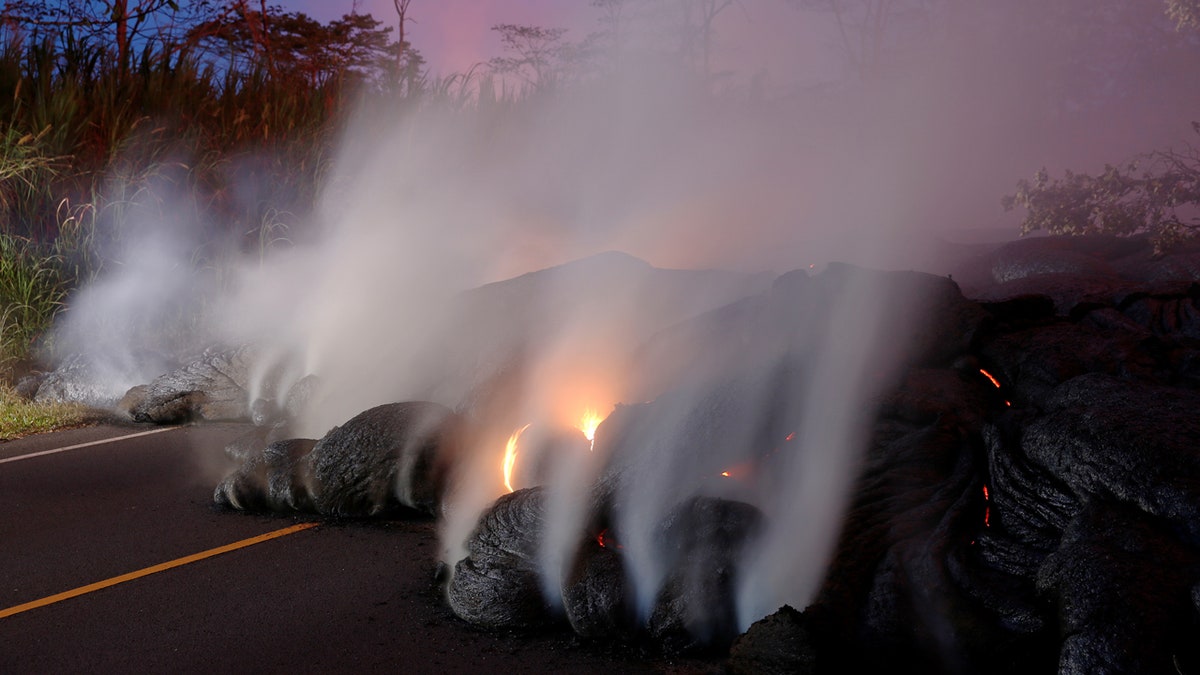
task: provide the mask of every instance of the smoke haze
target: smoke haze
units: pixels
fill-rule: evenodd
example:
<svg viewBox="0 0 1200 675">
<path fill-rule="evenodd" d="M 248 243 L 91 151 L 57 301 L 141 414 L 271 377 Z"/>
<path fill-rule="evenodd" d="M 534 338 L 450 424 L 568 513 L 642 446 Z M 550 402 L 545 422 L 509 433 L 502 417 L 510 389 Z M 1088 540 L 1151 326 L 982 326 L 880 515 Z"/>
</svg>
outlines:
<svg viewBox="0 0 1200 675">
<path fill-rule="evenodd" d="M 766 289 L 760 274 L 844 261 L 889 269 L 923 269 L 943 275 L 970 241 L 1015 231 L 1014 219 L 1000 211 L 999 198 L 1038 167 L 1088 169 L 1183 137 L 1196 92 L 1171 87 L 1172 70 L 1137 91 L 1093 102 L 1101 92 L 1056 76 L 1044 64 L 1075 64 L 1076 53 L 1063 54 L 1051 28 L 1035 31 L 1002 11 L 983 8 L 968 17 L 957 14 L 918 47 L 903 40 L 869 71 L 809 89 L 811 63 L 776 63 L 766 79 L 742 72 L 706 81 L 643 49 L 622 56 L 600 76 L 514 102 L 480 102 L 478 110 L 433 105 L 401 115 L 386 107 L 360 110 L 348 128 L 310 232 L 288 250 L 238 268 L 204 312 L 213 320 L 197 335 L 262 346 L 279 380 L 251 394 L 280 400 L 290 385 L 310 373 L 321 379 L 321 394 L 298 423 L 297 434 L 313 437 L 380 402 L 430 398 L 460 409 L 502 384 L 505 395 L 471 411 L 484 422 L 460 474 L 443 530 L 451 562 L 480 510 L 504 490 L 498 471 L 505 437 L 526 423 L 571 427 L 581 412 L 673 394 L 660 419 L 630 442 L 652 459 L 619 492 L 626 549 L 644 613 L 666 572 L 653 554 L 654 524 L 697 486 L 679 484 L 681 467 L 699 460 L 669 440 L 696 420 L 696 400 L 666 384 L 640 392 L 628 364 L 649 339 L 673 325 Z M 771 517 L 740 599 L 743 626 L 788 602 L 802 608 L 820 580 L 864 434 L 860 412 L 878 387 L 876 355 L 900 316 L 920 320 L 894 297 L 885 307 L 877 296 L 849 286 L 812 349 L 823 356 L 807 366 L 803 386 L 780 393 L 761 381 L 743 392 L 751 407 L 781 405 L 799 435 L 781 492 L 753 497 Z M 146 237 L 126 265 L 77 298 L 71 316 L 123 317 L 164 311 L 192 285 L 177 275 L 179 250 Z M 492 293 L 478 287 L 607 251 L 623 251 L 661 269 L 730 270 L 746 274 L 708 287 L 690 282 L 648 313 L 644 266 L 620 256 Z M 559 468 L 545 555 L 548 579 L 555 579 L 588 510 L 578 501 L 603 464 L 592 459 Z M 775 26 L 730 12 L 722 16 L 720 52 L 734 62 L 744 46 Z M 766 421 L 751 416 L 727 454 L 706 458 L 717 464 L 745 460 Z M 147 375 L 137 372 L 113 383 L 118 390 Z M 1113 81 L 1136 82 L 1136 74 L 1112 73 Z M 813 15 L 817 26 L 829 27 L 828 15 Z M 95 346 L 129 341 L 118 335 Z"/>
</svg>

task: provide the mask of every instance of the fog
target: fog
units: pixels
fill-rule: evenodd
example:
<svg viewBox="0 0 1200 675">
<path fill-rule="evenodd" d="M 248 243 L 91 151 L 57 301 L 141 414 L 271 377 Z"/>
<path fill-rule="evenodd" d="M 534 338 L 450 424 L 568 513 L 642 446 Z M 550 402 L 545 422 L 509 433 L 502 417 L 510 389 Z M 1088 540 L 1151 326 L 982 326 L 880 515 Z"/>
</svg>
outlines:
<svg viewBox="0 0 1200 675">
<path fill-rule="evenodd" d="M 606 414 L 616 405 L 675 395 L 660 420 L 622 450 L 654 456 L 620 494 L 627 557 L 644 613 L 666 572 L 653 553 L 654 524 L 687 494 L 678 468 L 696 459 L 666 440 L 694 421 L 696 402 L 669 382 L 639 391 L 627 367 L 634 354 L 659 332 L 737 298 L 679 291 L 674 312 L 638 313 L 648 286 L 625 282 L 637 269 L 614 259 L 573 276 L 527 279 L 519 291 L 476 294 L 471 289 L 608 251 L 626 252 L 658 268 L 774 274 L 837 262 L 945 274 L 978 243 L 1016 235 L 1016 215 L 1002 212 L 999 198 L 1038 168 L 1090 170 L 1143 150 L 1186 140 L 1196 101 L 1194 66 L 1150 69 L 1158 53 L 1195 53 L 1195 44 L 1160 18 L 1140 27 L 1171 45 L 1130 34 L 1129 24 L 1060 2 L 982 8 L 983 3 L 910 3 L 930 11 L 915 25 L 900 21 L 869 50 L 847 51 L 830 14 L 748 1 L 725 10 L 714 25 L 709 78 L 675 51 L 670 14 L 629 28 L 637 34 L 595 72 L 520 99 L 460 107 L 432 104 L 401 114 L 385 106 L 364 108 L 347 127 L 311 227 L 292 247 L 232 269 L 221 292 L 205 299 L 206 326 L 195 335 L 234 344 L 255 343 L 269 356 L 262 370 L 284 374 L 250 395 L 281 398 L 290 384 L 310 373 L 321 378 L 320 394 L 298 422 L 297 434 L 315 437 L 374 404 L 427 397 L 471 413 L 479 423 L 442 528 L 446 559 L 453 562 L 480 510 L 505 490 L 498 475 L 505 437 L 524 424 L 570 427 L 588 407 Z M 862 411 L 879 384 L 866 376 L 900 317 L 921 318 L 851 286 L 812 344 L 813 363 L 783 392 L 749 389 L 750 400 L 779 397 L 800 438 L 777 494 L 750 495 L 773 519 L 756 546 L 739 602 L 743 626 L 787 602 L 802 608 L 819 583 L 864 438 Z M 75 300 L 72 328 L 94 312 L 112 319 L 157 312 L 165 320 L 173 295 L 193 286 L 150 238 L 145 249 Z M 551 589 L 585 516 L 584 487 L 603 470 L 603 456 L 559 467 L 545 561 Z M 769 70 L 728 70 L 764 51 L 773 55 Z M 795 50 L 780 27 L 803 26 L 806 50 Z M 767 422 L 752 416 L 739 434 L 749 443 Z M 1120 33 L 1070 42 L 1086 20 L 1090 29 Z M 1111 54 L 1110 46 L 1151 46 L 1150 53 Z M 718 460 L 745 459 L 746 446 Z"/>
</svg>

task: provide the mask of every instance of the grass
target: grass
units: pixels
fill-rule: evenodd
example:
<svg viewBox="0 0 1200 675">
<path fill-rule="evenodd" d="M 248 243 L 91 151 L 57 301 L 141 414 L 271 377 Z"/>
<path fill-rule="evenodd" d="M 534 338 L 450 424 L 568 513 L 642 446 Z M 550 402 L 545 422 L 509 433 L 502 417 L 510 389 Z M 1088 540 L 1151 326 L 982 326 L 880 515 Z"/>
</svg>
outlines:
<svg viewBox="0 0 1200 675">
<path fill-rule="evenodd" d="M 0 386 L 0 442 L 48 431 L 77 427 L 96 420 L 96 412 L 80 404 L 68 403 L 38 404 L 23 398 L 11 386 Z"/>
<path fill-rule="evenodd" d="M 35 344 L 50 328 L 54 317 L 63 305 L 69 283 L 63 264 L 64 257 L 56 253 L 53 245 L 40 245 L 28 239 L 12 235 L 0 234 L 0 375 L 9 380 L 21 362 L 29 360 Z"/>
<path fill-rule="evenodd" d="M 0 439 L 81 423 L 85 412 L 72 406 L 39 406 L 20 400 L 10 385 L 29 368 L 50 366 L 56 357 L 52 328 L 60 312 L 68 308 L 75 290 L 121 265 L 121 252 L 132 239 L 154 234 L 153 228 L 163 223 L 183 224 L 195 245 L 190 264 L 221 282 L 223 271 L 239 261 L 259 261 L 301 237 L 334 164 L 336 141 L 351 111 L 369 108 L 389 117 L 421 107 L 459 114 L 473 107 L 473 73 L 438 79 L 421 77 L 402 87 L 366 80 L 345 68 L 313 81 L 302 71 L 287 72 L 256 60 L 257 49 L 215 61 L 190 43 L 152 40 L 122 69 L 107 42 L 76 34 L 71 26 L 51 32 L 27 32 L 6 23 L 0 26 L 0 374 Z"/>
</svg>

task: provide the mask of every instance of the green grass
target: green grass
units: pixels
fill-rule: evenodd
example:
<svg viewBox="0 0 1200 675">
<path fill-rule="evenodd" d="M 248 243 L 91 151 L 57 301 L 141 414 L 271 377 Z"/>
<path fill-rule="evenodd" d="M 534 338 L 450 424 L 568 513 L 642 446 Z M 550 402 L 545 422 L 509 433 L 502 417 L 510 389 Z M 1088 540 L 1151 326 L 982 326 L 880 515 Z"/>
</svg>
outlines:
<svg viewBox="0 0 1200 675">
<path fill-rule="evenodd" d="M 97 414 L 85 406 L 65 403 L 40 404 L 29 401 L 18 395 L 15 390 L 7 386 L 0 386 L 0 441 L 9 440 L 43 432 L 80 426 L 96 420 Z"/>
<path fill-rule="evenodd" d="M 298 73 L 279 72 L 243 53 L 243 69 L 217 67 L 189 45 L 150 41 L 128 69 L 117 68 L 108 45 L 75 36 L 69 27 L 47 39 L 29 38 L 10 26 L 0 24 L 0 383 L 11 382 L 40 357 L 56 358 L 51 329 L 76 289 L 117 266 L 125 243 L 148 232 L 145 223 L 183 223 L 196 234 L 191 264 L 221 282 L 225 271 L 240 262 L 257 261 L 303 237 L 320 192 L 334 171 L 335 143 L 353 111 L 371 109 L 384 120 L 421 108 L 456 114 L 476 113 L 472 72 L 441 79 L 419 78 L 401 89 L 365 86 L 348 71 L 311 83 Z"/>
<path fill-rule="evenodd" d="M 30 359 L 35 345 L 48 331 L 55 316 L 63 304 L 70 281 L 63 265 L 64 257 L 58 253 L 53 245 L 40 245 L 28 239 L 12 235 L 0 234 L 0 375 L 9 380 L 18 365 Z"/>
</svg>

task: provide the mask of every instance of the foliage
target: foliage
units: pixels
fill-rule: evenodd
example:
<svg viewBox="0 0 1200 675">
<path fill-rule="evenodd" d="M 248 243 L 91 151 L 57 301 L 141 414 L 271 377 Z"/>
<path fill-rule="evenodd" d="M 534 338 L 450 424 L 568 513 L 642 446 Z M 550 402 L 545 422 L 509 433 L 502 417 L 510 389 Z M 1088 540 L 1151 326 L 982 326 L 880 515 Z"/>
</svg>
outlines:
<svg viewBox="0 0 1200 675">
<path fill-rule="evenodd" d="M 25 132 L 11 124 L 0 136 L 0 231 L 8 231 L 20 225 L 9 220 L 21 213 L 26 213 L 41 208 L 50 197 L 42 187 L 51 181 L 57 175 L 59 159 L 48 155 L 43 141 L 50 131 L 49 125 L 37 133 Z"/>
<path fill-rule="evenodd" d="M 22 399 L 12 387 L 0 385 L 0 441 L 9 440 L 36 433 L 58 429 L 69 428 L 84 423 L 95 414 L 81 405 L 64 403 L 41 404 Z"/>
<path fill-rule="evenodd" d="M 232 58 L 233 70 L 244 73 L 252 72 L 257 67 L 264 67 L 272 78 L 286 80 L 312 87 L 320 87 L 345 78 L 383 88 L 400 77 L 413 78 L 425 62 L 410 44 L 390 41 L 392 30 L 366 14 L 350 14 L 324 25 L 301 12 L 282 12 L 277 6 L 255 11 L 241 3 L 232 3 L 225 13 L 194 26 L 187 34 L 188 43 L 197 45 L 210 61 L 217 62 Z"/>
<path fill-rule="evenodd" d="M 1151 152 L 1119 165 L 1107 165 L 1104 171 L 1096 176 L 1066 171 L 1062 178 L 1051 179 L 1044 168 L 1031 180 L 1022 179 L 1018 182 L 1016 192 L 1002 199 L 1005 210 L 1022 207 L 1028 210 L 1021 224 L 1022 234 L 1043 230 L 1053 234 L 1087 234 L 1102 233 L 1126 236 L 1139 233 L 1149 233 L 1159 253 L 1200 233 L 1200 151 L 1189 145 L 1184 151 L 1168 150 Z M 1200 123 L 1193 123 L 1194 130 L 1200 135 Z"/>
<path fill-rule="evenodd" d="M 515 74 L 530 91 L 545 91 L 555 89 L 571 77 L 574 69 L 583 63 L 586 48 L 563 39 L 568 30 L 563 28 L 549 28 L 529 25 L 501 24 L 491 27 L 499 35 L 504 49 L 508 55 L 491 59 L 489 65 L 494 72 L 500 74 Z"/>
<path fill-rule="evenodd" d="M 1022 206 L 1027 211 L 1021 223 L 1022 234 L 1043 230 L 1052 234 L 1087 234 L 1102 233 L 1123 236 L 1144 233 L 1149 235 L 1157 253 L 1162 253 L 1184 241 L 1200 236 L 1200 149 L 1186 144 L 1182 150 L 1168 149 L 1142 154 L 1120 165 L 1109 165 L 1098 175 L 1065 171 L 1062 178 L 1051 179 L 1044 167 L 1031 180 L 1018 180 L 1016 193 L 1003 197 L 1002 204 L 1007 211 Z M 1200 28 L 1200 0 L 1166 0 L 1166 16 L 1176 21 L 1177 28 Z M 1194 46 L 1194 35 L 1186 35 L 1183 42 Z M 1192 130 L 1200 136 L 1200 122 L 1192 122 Z M 1129 18 L 1127 14 L 1115 14 L 1119 17 Z"/>
<path fill-rule="evenodd" d="M 25 365 L 75 288 L 114 264 L 124 241 L 143 236 L 135 221 L 182 223 L 193 248 L 192 265 L 214 271 L 231 257 L 255 255 L 287 243 L 286 236 L 311 212 L 332 159 L 334 138 L 354 100 L 367 91 L 400 105 L 419 102 L 428 90 L 420 55 L 369 16 L 353 14 L 325 24 L 256 0 L 5 0 L 0 15 L 0 263 L 0 378 Z M 430 98 L 444 97 L 453 84 L 436 83 Z"/>
<path fill-rule="evenodd" d="M 65 259 L 53 246 L 41 245 L 26 239 L 9 235 L 0 235 L 0 374 L 10 376 L 19 362 L 29 359 L 29 351 L 50 327 L 51 321 L 64 302 L 68 288 L 73 280 L 71 270 L 63 264 Z"/>
<path fill-rule="evenodd" d="M 1200 0 L 1166 0 L 1167 6 L 1167 15 L 1176 22 L 1177 27 L 1181 28 L 1189 27 L 1195 29 L 1200 29 Z"/>
</svg>

